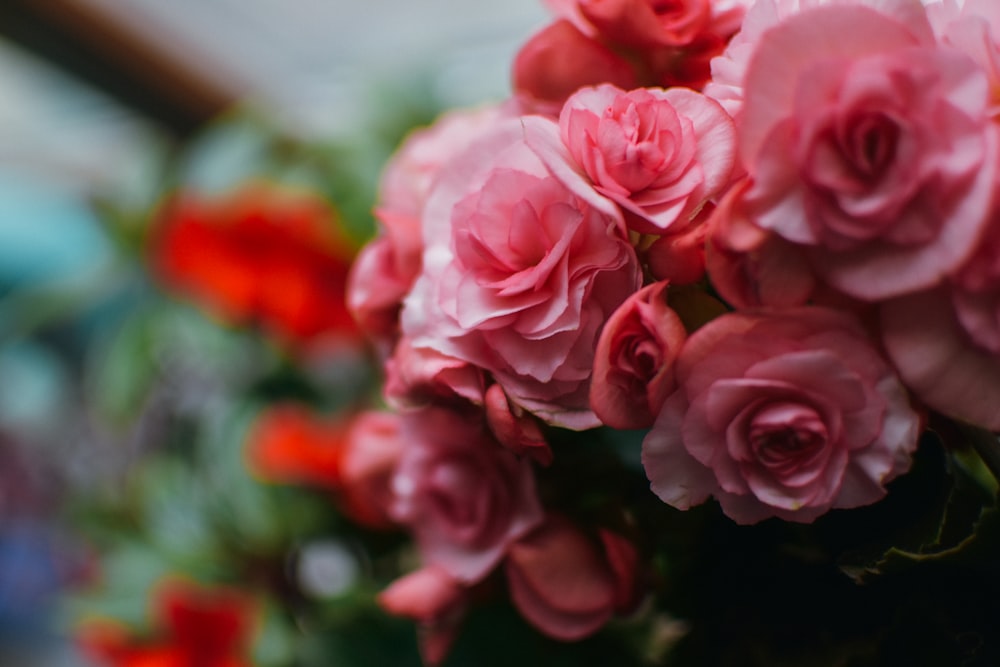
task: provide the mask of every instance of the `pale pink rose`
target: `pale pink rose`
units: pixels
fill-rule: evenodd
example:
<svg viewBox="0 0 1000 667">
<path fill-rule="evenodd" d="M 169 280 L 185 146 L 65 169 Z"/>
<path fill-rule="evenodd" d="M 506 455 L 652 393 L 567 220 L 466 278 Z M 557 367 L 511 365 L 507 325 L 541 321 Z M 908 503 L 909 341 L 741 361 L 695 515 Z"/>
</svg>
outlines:
<svg viewBox="0 0 1000 667">
<path fill-rule="evenodd" d="M 967 56 L 951 49 L 921 46 L 907 26 L 864 6 L 826 6 L 793 15 L 771 30 L 756 50 L 746 75 L 746 99 L 741 122 L 740 152 L 752 182 L 744 203 L 755 224 L 807 250 L 811 266 L 825 282 L 858 299 L 874 301 L 934 286 L 963 263 L 974 248 L 989 214 L 997 161 L 997 129 L 987 116 L 988 82 L 980 69 Z"/>
<path fill-rule="evenodd" d="M 416 348 L 426 348 L 475 365 L 492 374 L 512 402 L 549 423 L 577 430 L 599 425 L 588 404 L 589 382 L 598 335 L 605 320 L 642 283 L 637 257 L 625 234 L 620 209 L 597 193 L 574 169 L 559 139 L 557 124 L 543 117 L 524 117 L 503 124 L 446 168 L 429 198 L 424 217 L 425 249 L 423 272 L 407 299 L 402 316 L 403 330 Z"/>
<path fill-rule="evenodd" d="M 559 119 L 561 136 L 570 153 L 600 193 L 613 200 L 631 214 L 627 219 L 630 228 L 643 233 L 661 234 L 676 224 L 684 225 L 728 184 L 735 160 L 735 135 L 732 121 L 716 102 L 688 89 L 639 89 L 626 92 L 609 84 L 580 90 L 566 102 Z"/>
<path fill-rule="evenodd" d="M 959 321 L 947 289 L 939 288 L 929 292 L 910 295 L 886 302 L 881 307 L 881 327 L 884 344 L 903 381 L 928 406 L 948 416 L 966 421 L 995 431 L 1000 429 L 1000 356 L 975 343 Z"/>
<path fill-rule="evenodd" d="M 1000 116 L 1000 4 L 992 0 L 965 0 L 964 4 L 949 0 L 944 2 L 934 2 L 927 7 L 929 17 L 939 39 L 942 43 L 963 51 L 975 61 L 988 77 L 990 84 L 990 113 L 993 118 Z"/>
<path fill-rule="evenodd" d="M 482 370 L 464 361 L 449 357 L 429 348 L 414 348 L 408 337 L 403 337 L 397 344 L 391 357 L 385 363 L 385 384 L 383 390 L 386 403 L 395 409 L 402 410 L 425 407 L 434 403 L 465 401 L 475 404 L 483 404 L 485 382 Z"/>
<path fill-rule="evenodd" d="M 501 386 L 495 383 L 485 392 L 484 405 L 487 422 L 490 430 L 499 443 L 519 456 L 529 456 L 542 466 L 549 466 L 553 459 L 553 454 L 541 430 L 540 425 L 536 419 L 517 406 L 512 406 Z"/>
<path fill-rule="evenodd" d="M 590 394 L 591 407 L 605 425 L 621 429 L 637 429 L 651 427 L 667 396 L 673 388 L 673 363 L 686 337 L 684 325 L 667 303 L 668 282 L 662 281 L 645 287 L 631 296 L 612 314 L 602 332 L 596 352 Z"/>
<path fill-rule="evenodd" d="M 406 446 L 392 482 L 395 500 L 392 510 L 393 517 L 412 531 L 424 564 L 439 567 L 456 580 L 468 584 L 481 580 L 500 562 L 510 545 L 537 525 L 542 520 L 542 510 L 536 495 L 534 478 L 530 464 L 499 445 L 486 429 L 481 413 L 456 411 L 442 408 L 430 408 L 403 416 Z"/>
<path fill-rule="evenodd" d="M 622 537 L 606 531 L 600 543 L 592 539 L 564 517 L 549 515 L 543 524 L 511 547 L 505 563 L 505 571 L 512 600 L 521 614 L 540 631 L 554 638 L 566 641 L 579 640 L 597 631 L 618 611 L 625 611 L 634 604 L 637 561 L 635 547 Z"/>
<path fill-rule="evenodd" d="M 643 463 L 653 491 L 666 503 L 683 510 L 715 495 L 727 515 L 743 525 L 774 516 L 797 522 L 810 522 L 832 508 L 851 508 L 873 503 L 885 496 L 885 484 L 908 469 L 920 433 L 920 419 L 911 407 L 905 390 L 855 319 L 843 312 L 825 308 L 800 308 L 781 311 L 722 315 L 690 336 L 675 365 L 678 389 L 667 401 L 643 445 Z"/>
<path fill-rule="evenodd" d="M 919 0 L 757 0 L 749 4 L 739 32 L 732 37 L 723 53 L 711 61 L 712 79 L 704 88 L 705 94 L 717 100 L 735 118 L 739 117 L 742 109 L 747 68 L 767 31 L 792 16 L 825 5 L 851 5 L 864 6 L 880 12 L 902 25 L 920 42 L 929 45 L 935 41 L 925 12 Z"/>
<path fill-rule="evenodd" d="M 421 657 L 425 666 L 432 667 L 443 662 L 458 633 L 460 624 L 465 615 L 467 603 L 467 589 L 444 570 L 433 566 L 428 566 L 410 573 L 396 580 L 377 597 L 378 603 L 389 614 L 409 618 L 417 622 L 420 626 L 419 641 Z"/>
<path fill-rule="evenodd" d="M 509 112 L 499 105 L 450 111 L 441 115 L 429 127 L 418 129 L 409 134 L 387 163 L 379 183 L 379 202 L 375 210 L 376 218 L 390 228 L 406 227 L 407 233 L 403 247 L 408 254 L 415 254 L 418 262 L 421 249 L 419 227 L 424 203 L 438 173 L 449 160 L 463 151 L 481 135 Z"/>
<path fill-rule="evenodd" d="M 381 234 L 363 248 L 352 269 L 348 285 L 348 305 L 362 329 L 381 346 L 381 352 L 386 355 L 398 336 L 398 316 L 402 301 L 420 272 L 422 248 L 420 220 L 428 192 L 442 166 L 456 154 L 466 149 L 475 138 L 507 112 L 502 107 L 487 107 L 479 109 L 453 111 L 442 115 L 432 126 L 412 132 L 388 162 L 379 183 L 379 201 L 374 214 L 381 225 Z"/>
<path fill-rule="evenodd" d="M 537 113 L 555 116 L 567 98 L 580 87 L 608 82 L 627 88 L 635 87 L 637 80 L 633 67 L 628 61 L 600 42 L 584 34 L 569 21 L 559 20 L 533 36 L 521 48 L 514 59 L 512 75 L 515 97 L 525 113 Z"/>
</svg>

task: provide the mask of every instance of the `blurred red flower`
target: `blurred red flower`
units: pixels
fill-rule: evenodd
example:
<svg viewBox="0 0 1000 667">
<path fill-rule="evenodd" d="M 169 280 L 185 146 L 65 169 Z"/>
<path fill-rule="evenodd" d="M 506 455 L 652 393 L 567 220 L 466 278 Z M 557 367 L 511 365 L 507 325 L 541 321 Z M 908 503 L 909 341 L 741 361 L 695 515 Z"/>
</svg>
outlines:
<svg viewBox="0 0 1000 667">
<path fill-rule="evenodd" d="M 88 622 L 81 631 L 79 641 L 84 654 L 101 667 L 252 667 L 248 653 L 254 622 L 254 604 L 245 594 L 226 588 L 211 588 L 185 581 L 171 580 L 158 588 L 154 594 L 154 626 L 152 637 L 144 637 L 115 622 L 101 620 Z"/>
<path fill-rule="evenodd" d="M 151 238 L 150 260 L 157 276 L 169 289 L 193 299 L 224 320 L 238 324 L 255 323 L 284 342 L 295 345 L 309 342 L 325 335 L 355 335 L 356 327 L 344 304 L 347 274 L 357 247 L 338 228 L 335 211 L 316 194 L 265 183 L 251 183 L 214 199 L 182 192 L 166 204 Z"/>
<path fill-rule="evenodd" d="M 247 464 L 255 475 L 269 482 L 307 485 L 329 490 L 336 496 L 340 510 L 354 521 L 373 529 L 387 529 L 396 525 L 388 515 L 388 506 L 391 500 L 390 479 L 395 469 L 402 447 L 398 415 L 389 412 L 367 411 L 348 417 L 324 417 L 294 403 L 269 407 L 258 417 L 247 438 Z"/>
</svg>

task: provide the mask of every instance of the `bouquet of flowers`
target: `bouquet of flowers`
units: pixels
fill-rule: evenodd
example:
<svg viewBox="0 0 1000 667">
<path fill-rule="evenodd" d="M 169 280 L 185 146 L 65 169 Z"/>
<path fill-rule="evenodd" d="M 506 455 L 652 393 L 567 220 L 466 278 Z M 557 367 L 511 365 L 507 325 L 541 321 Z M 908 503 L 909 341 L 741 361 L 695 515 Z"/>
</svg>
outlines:
<svg viewBox="0 0 1000 667">
<path fill-rule="evenodd" d="M 331 417 L 311 403 L 270 402 L 247 433 L 249 466 L 267 480 L 323 487 L 364 541 L 397 554 L 393 581 L 376 596 L 385 612 L 415 620 L 426 665 L 470 655 L 464 635 L 489 643 L 494 609 L 508 601 L 532 630 L 515 634 L 523 649 L 624 664 L 657 664 L 669 650 L 678 664 L 992 664 L 1000 649 L 988 634 L 1000 618 L 1000 532 L 994 505 L 1000 458 L 1000 269 L 1000 10 L 992 0 L 549 0 L 557 20 L 526 41 L 513 62 L 513 96 L 499 105 L 449 112 L 407 137 L 382 172 L 374 213 L 379 229 L 344 274 L 351 243 L 309 222 L 308 206 L 285 211 L 283 224 L 270 227 L 256 194 L 254 214 L 224 213 L 244 220 L 245 242 L 228 243 L 219 228 L 189 220 L 158 235 L 160 275 L 233 319 L 256 322 L 283 341 L 303 367 L 318 363 L 314 343 L 332 330 L 344 341 L 367 335 L 384 380 L 380 391 L 343 400 Z M 590 639 L 586 653 L 536 638 L 534 631 L 562 643 Z M 919 626 L 933 649 L 904 639 Z M 243 269 L 248 252 L 263 269 L 255 275 Z M 404 536 L 385 548 L 385 533 Z"/>
<path fill-rule="evenodd" d="M 1000 394 L 996 91 L 1000 82 L 1000 15 L 990 3 L 761 0 L 755 3 L 566 0 L 551 3 L 560 18 L 525 44 L 514 62 L 514 98 L 498 107 L 449 114 L 405 143 L 385 170 L 376 214 L 382 233 L 362 251 L 352 274 L 349 305 L 385 356 L 387 419 L 398 424 L 399 458 L 384 496 L 387 514 L 411 531 L 420 550 L 421 568 L 393 584 L 381 597 L 388 610 L 415 617 L 431 629 L 426 642 L 444 641 L 469 590 L 502 566 L 513 603 L 538 630 L 565 640 L 586 636 L 642 599 L 641 548 L 626 535 L 649 530 L 639 524 L 595 527 L 566 517 L 532 469 L 562 464 L 562 451 L 597 427 L 645 429 L 640 460 L 654 495 L 680 511 L 714 498 L 731 521 L 749 525 L 771 518 L 807 524 L 830 511 L 871 505 L 886 496 L 886 484 L 908 471 L 924 429 L 1000 429 Z"/>
</svg>

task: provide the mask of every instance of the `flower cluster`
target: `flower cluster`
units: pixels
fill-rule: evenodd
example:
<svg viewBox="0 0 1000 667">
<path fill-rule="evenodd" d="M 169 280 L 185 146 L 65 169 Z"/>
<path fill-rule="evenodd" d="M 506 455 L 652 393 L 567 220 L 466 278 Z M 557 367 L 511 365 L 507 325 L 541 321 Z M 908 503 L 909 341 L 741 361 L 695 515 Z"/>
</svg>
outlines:
<svg viewBox="0 0 1000 667">
<path fill-rule="evenodd" d="M 514 62 L 514 99 L 495 108 L 450 114 L 409 138 L 386 169 L 376 214 L 383 231 L 362 253 L 349 282 L 349 304 L 364 329 L 378 342 L 387 373 L 385 399 L 397 412 L 403 439 L 391 485 L 391 513 L 417 540 L 425 566 L 385 592 L 385 607 L 441 629 L 464 601 L 464 592 L 503 562 L 512 599 L 527 619 L 554 637 L 581 637 L 630 604 L 636 548 L 618 535 L 601 540 L 539 503 L 532 465 L 560 465 L 546 441 L 551 429 L 647 429 L 642 460 L 654 494 L 680 510 L 714 497 L 732 520 L 751 524 L 769 517 L 808 523 L 829 510 L 872 504 L 884 496 L 886 483 L 908 470 L 928 409 L 994 429 L 1000 428 L 1000 341 L 996 94 L 1000 64 L 1000 25 L 985 1 L 922 3 L 918 0 L 760 0 L 753 2 L 553 1 L 560 19 L 525 44 Z M 560 590 L 575 590 L 571 602 L 557 603 Z"/>
</svg>

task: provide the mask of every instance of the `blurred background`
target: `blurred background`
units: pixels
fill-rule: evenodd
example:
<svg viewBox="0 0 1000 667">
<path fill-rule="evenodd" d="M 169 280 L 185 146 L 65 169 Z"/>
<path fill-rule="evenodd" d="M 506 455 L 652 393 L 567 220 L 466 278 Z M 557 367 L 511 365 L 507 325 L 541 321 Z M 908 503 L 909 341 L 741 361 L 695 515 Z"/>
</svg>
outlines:
<svg viewBox="0 0 1000 667">
<path fill-rule="evenodd" d="M 519 44 L 547 20 L 538 0 L 286 0 L 4 0 L 0 5 L 0 667 L 87 665 L 77 649 L 80 618 L 108 617 L 150 635 L 150 590 L 173 571 L 237 584 L 231 563 L 274 557 L 283 568 L 289 549 L 300 555 L 299 589 L 334 598 L 371 556 L 357 557 L 349 542 L 330 541 L 332 518 L 310 519 L 309 508 L 323 502 L 258 488 L 243 468 L 239 452 L 247 422 L 263 396 L 322 395 L 330 407 L 345 390 L 343 358 L 332 375 L 322 363 L 298 370 L 280 349 L 218 322 L 161 293 L 144 265 L 145 232 L 158 205 L 178 187 L 216 193 L 259 179 L 312 188 L 330 201 L 357 244 L 370 232 L 375 182 L 386 156 L 411 127 L 429 122 L 441 109 L 503 99 L 508 93 L 509 64 Z M 290 638 L 301 619 L 270 611 L 265 600 L 254 650 L 257 664 L 310 664 Z M 326 645 L 317 664 L 335 664 Z M 210 469 L 222 460 L 229 473 Z"/>
</svg>

